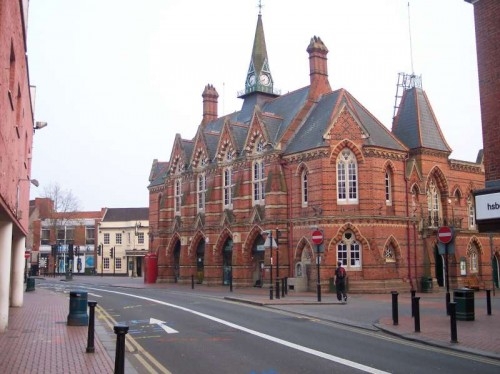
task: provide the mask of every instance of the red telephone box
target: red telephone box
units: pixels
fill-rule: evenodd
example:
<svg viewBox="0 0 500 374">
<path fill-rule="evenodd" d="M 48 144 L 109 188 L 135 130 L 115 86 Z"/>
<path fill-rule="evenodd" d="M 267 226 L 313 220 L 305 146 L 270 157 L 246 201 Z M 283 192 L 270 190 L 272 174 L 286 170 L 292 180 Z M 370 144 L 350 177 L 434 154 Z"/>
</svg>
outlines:
<svg viewBox="0 0 500 374">
<path fill-rule="evenodd" d="M 149 253 L 144 256 L 145 270 L 144 283 L 156 283 L 158 272 L 158 259 L 156 254 L 153 253 Z"/>
</svg>

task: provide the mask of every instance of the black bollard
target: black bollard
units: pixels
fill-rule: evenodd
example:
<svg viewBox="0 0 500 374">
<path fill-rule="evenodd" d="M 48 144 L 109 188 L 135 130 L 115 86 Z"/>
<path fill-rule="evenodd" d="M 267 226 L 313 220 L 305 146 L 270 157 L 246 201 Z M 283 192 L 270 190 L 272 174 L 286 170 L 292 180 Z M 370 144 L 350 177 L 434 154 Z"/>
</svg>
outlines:
<svg viewBox="0 0 500 374">
<path fill-rule="evenodd" d="M 281 281 L 281 295 L 284 299 L 285 295 L 285 278 L 282 278 Z"/>
<path fill-rule="evenodd" d="M 88 339 L 86 351 L 88 353 L 93 353 L 95 352 L 94 343 L 94 337 L 95 315 L 95 307 L 98 303 L 95 301 L 88 301 L 89 311 L 89 316 L 88 335 Z"/>
<path fill-rule="evenodd" d="M 284 288 L 286 296 L 288 293 L 288 277 L 285 277 L 284 280 L 284 287 L 286 288 Z"/>
<path fill-rule="evenodd" d="M 275 283 L 276 289 L 276 299 L 280 299 L 280 281 L 278 278 Z"/>
<path fill-rule="evenodd" d="M 229 277 L 229 280 L 230 292 L 233 292 L 233 282 L 232 273 Z"/>
<path fill-rule="evenodd" d="M 412 289 L 411 292 L 411 316 L 414 317 L 414 299 L 416 295 L 416 291 Z"/>
<path fill-rule="evenodd" d="M 116 348 L 115 363 L 114 374 L 124 374 L 125 349 L 125 335 L 127 334 L 129 327 L 124 325 L 118 325 L 114 327 L 114 331 L 117 335 Z"/>
<path fill-rule="evenodd" d="M 391 291 L 392 297 L 392 311 L 393 325 L 398 325 L 398 292 L 396 291 Z"/>
<path fill-rule="evenodd" d="M 457 338 L 457 334 L 456 313 L 456 302 L 450 302 L 449 305 L 450 320 L 451 340 L 452 343 L 456 343 L 458 342 Z"/>
<path fill-rule="evenodd" d="M 192 275 L 191 278 L 191 286 L 193 290 L 194 288 L 194 275 Z"/>
<path fill-rule="evenodd" d="M 415 328 L 415 332 L 420 332 L 420 318 L 419 303 L 420 297 L 415 297 L 414 300 L 414 305 L 415 311 L 414 309 L 415 314 L 414 323 Z"/>
<path fill-rule="evenodd" d="M 446 292 L 446 311 L 448 316 L 450 314 L 449 309 L 450 297 L 450 293 L 448 292 Z"/>
<path fill-rule="evenodd" d="M 487 315 L 491 315 L 492 314 L 491 309 L 491 294 L 490 296 L 491 290 L 487 289 L 486 291 L 487 299 Z"/>
</svg>

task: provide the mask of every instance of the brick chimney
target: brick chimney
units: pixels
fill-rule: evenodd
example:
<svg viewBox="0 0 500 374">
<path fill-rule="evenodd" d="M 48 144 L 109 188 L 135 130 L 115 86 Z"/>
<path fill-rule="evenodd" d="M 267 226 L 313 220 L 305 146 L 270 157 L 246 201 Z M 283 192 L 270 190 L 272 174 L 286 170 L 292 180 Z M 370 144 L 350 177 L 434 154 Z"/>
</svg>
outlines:
<svg viewBox="0 0 500 374">
<path fill-rule="evenodd" d="M 328 49 L 319 37 L 315 36 L 311 39 L 306 51 L 309 53 L 310 77 L 311 91 L 310 96 L 316 97 L 327 92 L 331 92 L 331 88 L 328 79 L 327 57 Z"/>
<path fill-rule="evenodd" d="M 205 88 L 202 95 L 203 99 L 203 114 L 202 125 L 204 125 L 211 121 L 212 121 L 218 118 L 218 94 L 215 88 L 209 83 Z"/>
</svg>

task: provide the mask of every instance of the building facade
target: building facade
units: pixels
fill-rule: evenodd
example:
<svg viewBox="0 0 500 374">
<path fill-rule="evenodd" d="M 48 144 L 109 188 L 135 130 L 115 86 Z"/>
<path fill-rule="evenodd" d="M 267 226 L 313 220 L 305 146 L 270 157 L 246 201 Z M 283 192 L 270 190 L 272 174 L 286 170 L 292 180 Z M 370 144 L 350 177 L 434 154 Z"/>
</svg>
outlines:
<svg viewBox="0 0 500 374">
<path fill-rule="evenodd" d="M 249 68 L 244 80 L 241 110 L 228 115 L 218 116 L 218 93 L 213 85 L 207 85 L 202 94 L 202 121 L 194 138 L 185 140 L 177 133 L 169 160 L 164 162 L 154 160 L 150 176 L 150 229 L 151 247 L 158 257 L 158 282 L 190 282 L 193 276 L 199 283 L 244 286 L 272 285 L 277 278 L 287 277 L 290 285 L 302 290 L 329 289 L 338 260 L 347 268 L 349 292 L 378 292 L 419 290 L 430 291 L 445 287 L 469 286 L 479 288 L 498 281 L 491 268 L 489 247 L 499 242 L 499 238 L 478 233 L 475 220 L 473 191 L 484 187 L 485 179 L 481 151 L 475 163 L 450 158 L 451 151 L 418 77 L 405 75 L 398 109 L 390 131 L 344 88 L 332 89 L 328 75 L 328 49 L 319 37 L 312 37 L 308 47 L 310 85 L 283 95 L 276 89 L 267 54 L 262 18 L 259 13 Z M 454 231 L 454 241 L 443 247 L 436 233 L 444 225 Z M 314 243 L 310 234 L 318 229 L 324 238 L 319 245 Z M 445 261 L 450 271 L 445 275 Z"/>
<path fill-rule="evenodd" d="M 30 242 L 32 242 L 32 252 L 30 258 L 30 273 L 34 275 L 61 276 L 59 275 L 96 274 L 96 264 L 95 260 L 97 235 L 96 229 L 101 221 L 105 211 L 82 211 L 58 212 L 54 206 L 54 201 L 49 198 L 37 198 L 30 202 Z"/>
<path fill-rule="evenodd" d="M 2 64 L 2 72 L 0 76 L 0 332 L 4 332 L 8 325 L 9 307 L 17 307 L 23 304 L 23 288 L 25 269 L 26 238 L 28 233 L 28 217 L 30 182 L 36 183 L 31 177 L 32 145 L 35 126 L 32 97 L 35 88 L 30 87 L 27 54 L 27 21 L 28 1 L 14 1 L 0 0 L 0 60 Z"/>
<path fill-rule="evenodd" d="M 144 277 L 144 256 L 149 253 L 149 208 L 105 208 L 102 220 L 98 226 L 98 251 L 96 259 L 96 270 L 98 274 L 105 275 L 120 275 L 134 277 Z"/>
</svg>

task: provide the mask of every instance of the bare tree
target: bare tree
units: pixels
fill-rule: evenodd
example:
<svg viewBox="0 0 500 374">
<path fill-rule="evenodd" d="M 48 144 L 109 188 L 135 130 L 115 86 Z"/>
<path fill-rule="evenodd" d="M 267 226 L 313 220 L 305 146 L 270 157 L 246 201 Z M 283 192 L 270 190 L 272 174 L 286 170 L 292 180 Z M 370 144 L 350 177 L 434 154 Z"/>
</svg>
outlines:
<svg viewBox="0 0 500 374">
<path fill-rule="evenodd" d="M 77 211 L 79 208 L 79 203 L 78 199 L 74 196 L 71 190 L 63 190 L 60 185 L 56 183 L 57 184 L 51 184 L 45 187 L 43 193 L 42 197 L 51 199 L 53 202 L 52 213 L 69 213 Z"/>
</svg>

